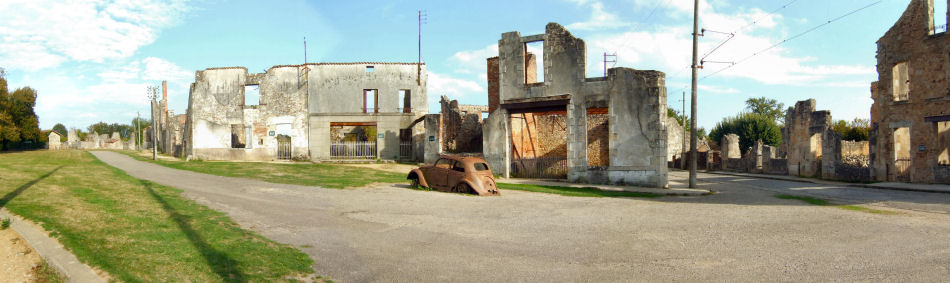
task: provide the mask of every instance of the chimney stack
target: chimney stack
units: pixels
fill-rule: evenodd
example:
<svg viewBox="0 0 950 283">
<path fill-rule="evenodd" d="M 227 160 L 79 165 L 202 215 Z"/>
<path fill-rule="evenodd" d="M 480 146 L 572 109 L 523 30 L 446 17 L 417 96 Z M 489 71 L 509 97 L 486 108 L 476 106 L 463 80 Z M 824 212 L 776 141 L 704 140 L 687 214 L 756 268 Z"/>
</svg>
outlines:
<svg viewBox="0 0 950 283">
<path fill-rule="evenodd" d="M 168 105 L 167 96 L 167 82 L 163 80 L 162 85 L 162 95 L 163 107 L 166 114 L 167 112 L 167 103 Z"/>
</svg>

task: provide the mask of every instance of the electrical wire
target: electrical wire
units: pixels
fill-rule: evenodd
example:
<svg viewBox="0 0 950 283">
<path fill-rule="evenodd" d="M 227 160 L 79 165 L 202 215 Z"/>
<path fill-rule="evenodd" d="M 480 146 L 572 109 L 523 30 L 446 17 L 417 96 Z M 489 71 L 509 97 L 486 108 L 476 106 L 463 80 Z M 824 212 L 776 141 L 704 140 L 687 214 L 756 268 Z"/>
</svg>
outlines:
<svg viewBox="0 0 950 283">
<path fill-rule="evenodd" d="M 834 18 L 829 20 L 821 24 L 785 39 L 764 49 L 757 51 L 729 66 L 723 68 L 711 74 L 705 76 L 700 79 L 701 80 L 711 77 L 746 61 L 767 51 L 812 32 L 818 29 L 841 19 L 878 4 L 882 2 L 882 0 L 877 1 Z"/>
</svg>

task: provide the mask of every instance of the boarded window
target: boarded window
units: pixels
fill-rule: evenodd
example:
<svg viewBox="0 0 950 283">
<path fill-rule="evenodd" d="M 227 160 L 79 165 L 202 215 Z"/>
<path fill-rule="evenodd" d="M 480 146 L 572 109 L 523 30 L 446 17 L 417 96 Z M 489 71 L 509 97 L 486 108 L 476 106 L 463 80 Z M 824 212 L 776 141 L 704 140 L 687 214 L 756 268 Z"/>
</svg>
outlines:
<svg viewBox="0 0 950 283">
<path fill-rule="evenodd" d="M 910 86 L 909 69 L 907 62 L 902 62 L 897 64 L 893 68 L 892 72 L 893 80 L 893 93 L 894 101 L 905 101 L 909 99 Z"/>
<path fill-rule="evenodd" d="M 259 85 L 246 85 L 244 88 L 244 105 L 248 106 L 251 105 L 258 105 L 260 102 L 260 90 Z"/>
</svg>

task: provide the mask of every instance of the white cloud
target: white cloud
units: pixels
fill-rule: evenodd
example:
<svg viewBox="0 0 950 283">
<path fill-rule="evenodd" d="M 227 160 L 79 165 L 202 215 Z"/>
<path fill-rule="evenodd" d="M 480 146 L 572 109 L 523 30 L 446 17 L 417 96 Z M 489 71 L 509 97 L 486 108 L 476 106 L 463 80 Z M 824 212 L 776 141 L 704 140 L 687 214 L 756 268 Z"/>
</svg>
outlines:
<svg viewBox="0 0 950 283">
<path fill-rule="evenodd" d="M 745 9 L 732 9 L 727 13 L 718 12 L 715 8 L 723 8 L 727 4 L 714 1 L 712 6 L 706 1 L 701 1 L 700 7 L 702 26 L 723 28 L 722 32 L 736 34 L 727 43 L 704 59 L 708 61 L 737 62 L 740 63 L 716 74 L 715 77 L 751 79 L 765 84 L 798 85 L 825 80 L 839 76 L 872 74 L 876 71 L 870 66 L 819 65 L 810 57 L 793 55 L 790 50 L 779 46 L 769 49 L 787 36 L 783 24 L 786 20 L 779 14 L 770 14 L 757 8 Z M 675 80 L 688 75 L 688 67 L 691 63 L 692 25 L 660 26 L 654 31 L 629 31 L 621 33 L 604 33 L 592 35 L 589 46 L 594 51 L 618 52 L 618 66 L 629 66 L 640 69 L 650 68 L 668 71 L 668 79 Z M 650 7 L 657 4 L 674 13 L 692 15 L 692 1 L 680 0 L 636 0 L 638 4 Z M 699 51 L 701 57 L 712 50 L 729 36 L 708 31 L 700 38 Z M 700 77 L 708 76 L 731 65 L 707 62 L 699 73 Z M 588 71 L 589 75 L 600 75 L 603 63 L 600 57 L 588 57 L 588 65 L 599 67 Z"/>
<path fill-rule="evenodd" d="M 428 74 L 428 81 L 427 85 L 428 89 L 428 96 L 431 101 L 438 101 L 438 99 L 442 94 L 454 99 L 458 99 L 467 94 L 476 93 L 487 93 L 485 89 L 479 84 L 473 81 L 451 77 L 451 76 L 439 74 L 429 71 Z"/>
<path fill-rule="evenodd" d="M 453 72 L 468 74 L 484 74 L 487 66 L 486 59 L 491 57 L 498 56 L 498 48 L 497 44 L 491 44 L 482 49 L 461 51 L 457 52 L 450 57 L 448 61 L 457 67 Z"/>
<path fill-rule="evenodd" d="M 103 62 L 103 60 L 127 58 L 135 53 L 138 48 L 153 42 L 157 36 L 159 29 L 176 23 L 188 11 L 187 0 L 151 0 L 133 1 L 113 0 L 91 1 L 13 0 L 4 0 L 0 10 L 0 40 L 0 64 L 7 68 L 33 71 L 46 68 L 55 67 L 68 60 L 87 62 Z"/>
<path fill-rule="evenodd" d="M 148 57 L 141 61 L 145 64 L 145 69 L 142 75 L 142 79 L 149 80 L 164 80 L 180 82 L 190 82 L 192 77 L 194 76 L 194 72 L 188 71 L 173 63 L 163 59 L 152 57 Z"/>
<path fill-rule="evenodd" d="M 705 85 L 698 85 L 698 89 L 707 92 L 725 94 L 732 94 L 741 92 L 736 89 L 729 87 L 725 87 L 713 85 L 707 85 L 703 84 Z"/>
<path fill-rule="evenodd" d="M 580 6 L 590 6 L 591 12 L 590 18 L 583 22 L 574 23 L 567 25 L 568 29 L 584 30 L 607 29 L 622 28 L 630 25 L 630 23 L 622 21 L 615 14 L 605 11 L 603 3 L 599 1 L 573 1 Z"/>
</svg>

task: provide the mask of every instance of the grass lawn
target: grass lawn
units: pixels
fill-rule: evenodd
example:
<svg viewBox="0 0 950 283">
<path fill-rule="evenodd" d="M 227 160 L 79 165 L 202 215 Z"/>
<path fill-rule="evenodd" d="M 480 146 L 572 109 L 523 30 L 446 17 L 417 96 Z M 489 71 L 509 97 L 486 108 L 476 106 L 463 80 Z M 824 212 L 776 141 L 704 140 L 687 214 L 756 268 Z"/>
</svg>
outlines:
<svg viewBox="0 0 950 283">
<path fill-rule="evenodd" d="M 774 197 L 781 199 L 790 199 L 799 200 L 813 205 L 824 206 L 831 206 L 842 209 L 849 210 L 858 211 L 876 214 L 885 214 L 889 215 L 898 214 L 897 212 L 884 210 L 872 209 L 860 206 L 852 205 L 839 205 L 833 204 L 828 201 L 823 199 L 805 196 L 781 195 L 777 195 Z"/>
<path fill-rule="evenodd" d="M 161 160 L 154 161 L 149 158 L 144 157 L 132 151 L 120 151 L 141 161 L 146 161 L 173 168 L 215 175 L 256 179 L 269 182 L 323 187 L 328 188 L 348 188 L 361 187 L 374 183 L 403 183 L 407 182 L 405 174 L 400 174 L 373 169 L 333 164 L 293 163 L 234 162 L 212 161 L 175 161 Z"/>
<path fill-rule="evenodd" d="M 659 194 L 638 192 L 616 191 L 608 191 L 590 187 L 584 187 L 580 188 L 574 187 L 550 186 L 522 184 L 497 183 L 498 189 L 515 190 L 535 192 L 556 194 L 564 196 L 585 197 L 629 197 L 652 198 L 660 197 L 663 196 Z"/>
<path fill-rule="evenodd" d="M 180 190 L 137 179 L 103 163 L 85 151 L 67 150 L 63 151 L 38 151 L 0 154 L 0 205 L 21 216 L 39 223 L 82 261 L 109 274 L 113 280 L 135 282 L 160 282 L 175 281 L 202 282 L 285 281 L 312 276 L 312 259 L 293 247 L 271 241 L 253 232 L 242 229 L 224 214 L 213 210 L 182 197 Z"/>
</svg>

